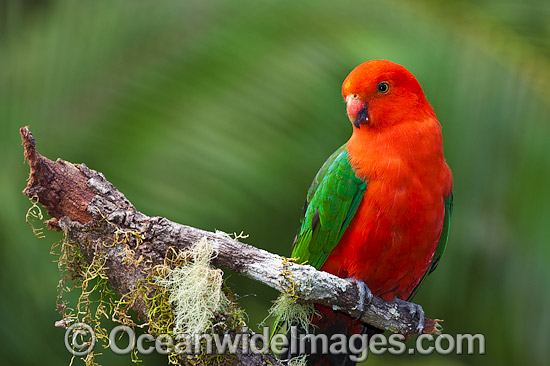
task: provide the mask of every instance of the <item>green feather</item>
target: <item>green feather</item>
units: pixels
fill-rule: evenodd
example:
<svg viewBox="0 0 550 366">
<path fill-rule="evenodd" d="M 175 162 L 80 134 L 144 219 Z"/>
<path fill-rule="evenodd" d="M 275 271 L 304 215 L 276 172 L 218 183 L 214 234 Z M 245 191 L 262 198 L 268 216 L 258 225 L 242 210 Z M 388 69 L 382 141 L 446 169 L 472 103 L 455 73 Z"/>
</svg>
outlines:
<svg viewBox="0 0 550 366">
<path fill-rule="evenodd" d="M 309 190 L 300 221 L 300 228 L 293 246 L 292 257 L 297 258 L 301 261 L 306 261 L 317 269 L 321 268 L 324 263 L 341 238 L 356 212 L 367 186 L 365 181 L 357 177 L 353 168 L 350 164 L 347 151 L 344 144 L 331 155 L 321 168 L 315 177 Z"/>
<path fill-rule="evenodd" d="M 292 258 L 299 258 L 299 262 L 306 262 L 316 268 L 320 269 L 332 251 L 337 245 L 356 212 L 367 186 L 365 181 L 357 177 L 353 168 L 349 162 L 347 148 L 343 145 L 330 156 L 317 173 L 309 189 L 300 220 L 300 227 L 293 245 Z M 272 335 L 278 332 L 285 322 L 282 318 L 284 314 L 279 314 L 275 320 Z"/>
</svg>

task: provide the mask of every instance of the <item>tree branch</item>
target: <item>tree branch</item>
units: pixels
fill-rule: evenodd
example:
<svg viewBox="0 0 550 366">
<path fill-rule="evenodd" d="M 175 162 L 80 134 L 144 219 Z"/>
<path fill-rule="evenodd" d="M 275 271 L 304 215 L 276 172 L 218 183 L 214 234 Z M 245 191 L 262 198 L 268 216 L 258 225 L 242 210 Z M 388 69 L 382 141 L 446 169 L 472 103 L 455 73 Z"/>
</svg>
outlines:
<svg viewBox="0 0 550 366">
<path fill-rule="evenodd" d="M 132 266 L 125 264 L 121 248 L 117 245 L 102 248 L 102 254 L 106 256 L 106 273 L 114 290 L 123 295 L 135 289 L 138 281 L 144 278 L 144 269 L 162 263 L 169 248 L 186 249 L 205 236 L 218 254 L 213 260 L 213 265 L 229 269 L 283 292 L 290 275 L 294 283 L 295 295 L 302 300 L 331 307 L 354 317 L 361 315 L 358 306 L 359 290 L 357 284 L 306 265 L 297 264 L 282 257 L 218 234 L 176 223 L 162 217 L 150 217 L 140 212 L 100 173 L 90 169 L 84 164 L 76 165 L 59 159 L 54 162 L 40 155 L 36 150 L 35 141 L 27 126 L 20 130 L 27 160 L 31 169 L 28 185 L 23 192 L 26 196 L 37 198 L 52 218 L 45 223 L 52 227 L 64 230 L 70 240 L 78 242 L 86 257 L 91 260 L 98 251 L 94 244 L 102 234 L 88 229 L 95 227 L 105 218 L 123 230 L 130 230 L 139 233 L 143 241 L 134 243 L 135 256 L 143 258 L 138 265 Z M 415 334 L 419 320 L 409 309 L 404 302 L 389 302 L 375 296 L 362 315 L 360 320 L 378 328 L 407 336 Z M 139 298 L 133 307 L 140 317 L 146 318 L 145 302 Z M 426 318 L 424 333 L 437 333 L 437 321 Z M 262 365 L 268 363 L 263 359 L 245 360 L 241 359 L 241 363 Z"/>
</svg>

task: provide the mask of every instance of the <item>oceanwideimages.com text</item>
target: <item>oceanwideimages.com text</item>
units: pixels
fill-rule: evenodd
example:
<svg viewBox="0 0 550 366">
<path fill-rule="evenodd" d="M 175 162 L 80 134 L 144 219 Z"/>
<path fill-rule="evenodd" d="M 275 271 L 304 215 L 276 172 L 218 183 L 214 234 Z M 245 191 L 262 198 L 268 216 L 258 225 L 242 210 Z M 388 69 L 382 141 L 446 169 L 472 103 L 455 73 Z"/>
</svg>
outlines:
<svg viewBox="0 0 550 366">
<path fill-rule="evenodd" d="M 349 354 L 352 361 L 360 362 L 365 360 L 369 354 L 382 355 L 387 353 L 395 355 L 410 354 L 428 355 L 434 353 L 443 355 L 454 354 L 485 354 L 485 337 L 481 334 L 442 334 L 438 335 L 422 334 L 415 339 L 413 346 L 407 345 L 405 337 L 399 334 L 378 334 L 371 336 L 356 334 L 348 337 L 342 334 L 334 334 L 330 336 L 323 334 L 299 334 L 294 326 L 288 334 L 276 334 L 270 338 L 270 327 L 264 327 L 261 333 L 253 333 L 244 328 L 242 333 L 218 335 L 212 334 L 191 335 L 182 333 L 174 335 L 164 334 L 154 337 L 149 334 L 136 335 L 132 328 L 120 325 L 110 330 L 108 347 L 116 354 L 129 354 L 135 350 L 138 354 L 147 355 L 155 352 L 166 355 L 173 353 L 184 355 L 201 354 L 234 354 L 263 353 L 286 354 L 290 351 L 292 355 L 307 354 Z M 76 323 L 67 328 L 64 339 L 67 350 L 74 355 L 84 357 L 94 349 L 97 339 L 91 327 L 84 323 Z"/>
</svg>

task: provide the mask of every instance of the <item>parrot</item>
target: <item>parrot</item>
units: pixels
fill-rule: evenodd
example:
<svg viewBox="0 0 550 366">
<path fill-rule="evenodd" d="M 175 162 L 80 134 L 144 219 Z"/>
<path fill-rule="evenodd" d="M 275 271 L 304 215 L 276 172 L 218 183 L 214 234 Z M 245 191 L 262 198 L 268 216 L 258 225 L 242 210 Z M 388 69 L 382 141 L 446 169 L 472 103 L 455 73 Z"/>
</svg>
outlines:
<svg viewBox="0 0 550 366">
<path fill-rule="evenodd" d="M 346 104 L 346 112 L 352 126 L 352 134 L 348 141 L 333 153 L 316 174 L 308 191 L 300 219 L 299 228 L 292 247 L 292 256 L 322 271 L 354 281 L 364 287 L 365 299 L 358 301 L 364 305 L 373 294 L 389 301 L 410 301 L 427 276 L 436 269 L 445 249 L 448 238 L 453 201 L 453 178 L 444 156 L 441 126 L 417 79 L 404 67 L 387 60 L 370 60 L 354 68 L 345 79 L 342 86 L 342 94 Z M 320 305 L 314 305 L 318 316 L 312 320 L 316 334 L 374 334 L 383 332 L 345 314 Z M 308 355 L 307 365 L 354 365 L 348 354 L 326 355 Z M 424 314 L 420 306 L 409 303 L 420 319 L 418 333 L 422 332 Z"/>
</svg>

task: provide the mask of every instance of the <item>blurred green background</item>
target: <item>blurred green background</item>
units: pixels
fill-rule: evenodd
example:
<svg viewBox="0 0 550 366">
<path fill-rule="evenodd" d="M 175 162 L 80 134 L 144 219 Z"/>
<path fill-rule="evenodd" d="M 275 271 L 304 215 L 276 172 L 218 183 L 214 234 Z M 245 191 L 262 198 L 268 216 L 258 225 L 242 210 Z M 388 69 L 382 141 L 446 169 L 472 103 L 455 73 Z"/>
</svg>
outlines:
<svg viewBox="0 0 550 366">
<path fill-rule="evenodd" d="M 0 1 L 0 263 L 0 360 L 7 365 L 65 365 L 71 360 L 63 344 L 64 331 L 53 326 L 58 317 L 55 306 L 58 271 L 48 250 L 61 234 L 53 233 L 38 241 L 24 221 L 30 202 L 22 195 L 29 169 L 24 163 L 18 128 L 29 123 L 42 155 L 85 164 L 102 172 L 142 211 L 208 230 L 243 231 L 251 235 L 246 242 L 288 256 L 307 188 L 320 165 L 352 133 L 340 92 L 341 83 L 351 69 L 367 59 L 384 58 L 405 65 L 417 76 L 442 123 L 446 156 L 455 176 L 455 207 L 448 249 L 437 271 L 423 286 L 415 301 L 423 305 L 428 315 L 444 318 L 445 333 L 483 333 L 486 337 L 487 355 L 371 356 L 368 364 L 469 365 L 543 365 L 550 361 L 550 2 L 541 0 L 511 1 L 208 1 Z M 253 328 L 264 318 L 276 292 L 233 275 L 228 280 L 248 314 Z M 115 356 L 107 349 L 98 361 L 106 365 L 131 363 L 128 356 Z M 163 356 L 145 357 L 145 365 L 167 364 Z"/>
</svg>

